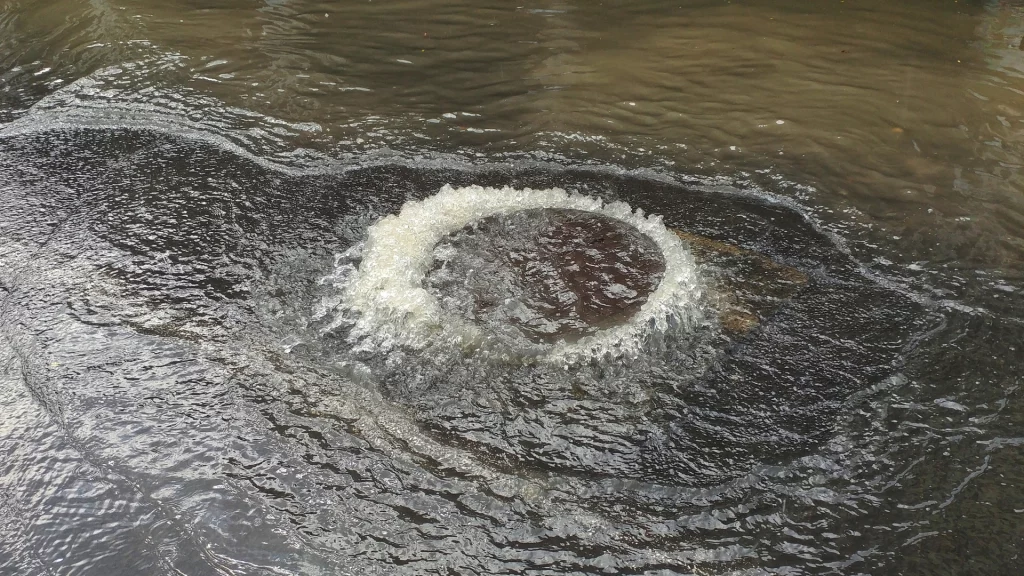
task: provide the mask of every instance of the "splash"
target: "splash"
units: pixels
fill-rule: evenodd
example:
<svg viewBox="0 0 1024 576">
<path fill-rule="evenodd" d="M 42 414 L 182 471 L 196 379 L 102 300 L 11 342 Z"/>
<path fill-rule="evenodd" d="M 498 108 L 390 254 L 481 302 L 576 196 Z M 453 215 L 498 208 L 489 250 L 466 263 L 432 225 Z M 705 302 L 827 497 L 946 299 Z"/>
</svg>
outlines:
<svg viewBox="0 0 1024 576">
<path fill-rule="evenodd" d="M 472 353 L 481 352 L 507 360 L 583 360 L 598 357 L 634 357 L 678 332 L 689 332 L 704 321 L 703 286 L 691 253 L 676 235 L 665 227 L 660 217 L 647 215 L 621 202 L 606 203 L 599 199 L 555 189 L 546 190 L 444 186 L 436 196 L 406 203 L 398 214 L 387 216 L 369 228 L 365 242 L 344 254 L 329 281 L 341 289 L 341 313 L 329 328 L 348 327 L 350 337 L 369 349 L 386 350 L 399 346 L 414 349 L 446 349 Z M 475 321 L 470 315 L 455 313 L 427 288 L 426 278 L 438 268 L 439 245 L 463 229 L 488 218 L 540 209 L 588 213 L 603 221 L 615 220 L 649 240 L 660 253 L 664 268 L 660 280 L 635 311 L 621 322 L 592 331 L 581 331 L 570 338 L 530 338 L 526 332 L 513 337 L 492 323 Z M 611 284 L 612 289 L 621 291 L 621 284 Z M 525 244 L 536 239 L 523 236 Z"/>
</svg>

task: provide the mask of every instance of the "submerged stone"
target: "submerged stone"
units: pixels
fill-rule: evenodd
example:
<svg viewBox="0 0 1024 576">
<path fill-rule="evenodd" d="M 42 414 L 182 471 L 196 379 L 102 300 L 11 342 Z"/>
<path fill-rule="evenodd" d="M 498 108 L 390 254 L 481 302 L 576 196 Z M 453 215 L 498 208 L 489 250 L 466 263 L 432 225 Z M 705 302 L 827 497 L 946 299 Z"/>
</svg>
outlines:
<svg viewBox="0 0 1024 576">
<path fill-rule="evenodd" d="M 776 262 L 765 255 L 730 244 L 678 230 L 673 231 L 687 243 L 710 285 L 711 303 L 718 310 L 721 327 L 729 336 L 738 337 L 750 332 L 798 292 L 808 281 L 807 276 L 798 270 Z"/>
</svg>

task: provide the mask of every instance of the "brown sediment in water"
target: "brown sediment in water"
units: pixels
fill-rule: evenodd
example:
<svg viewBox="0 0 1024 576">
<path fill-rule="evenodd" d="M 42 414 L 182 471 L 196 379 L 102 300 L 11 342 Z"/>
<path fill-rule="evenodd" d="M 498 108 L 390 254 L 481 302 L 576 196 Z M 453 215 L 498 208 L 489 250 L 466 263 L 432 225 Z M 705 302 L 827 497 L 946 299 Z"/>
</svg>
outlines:
<svg viewBox="0 0 1024 576">
<path fill-rule="evenodd" d="M 663 254 L 653 240 L 625 221 L 581 210 L 539 208 L 485 217 L 449 235 L 434 247 L 434 263 L 424 278 L 424 286 L 437 297 L 446 311 L 501 330 L 511 327 L 534 342 L 572 341 L 602 329 L 628 322 L 656 290 L 667 269 Z M 709 301 L 715 308 L 724 333 L 735 338 L 756 328 L 808 281 L 805 275 L 764 255 L 729 244 L 677 230 L 673 231 L 688 244 L 711 287 Z"/>
<path fill-rule="evenodd" d="M 511 324 L 530 339 L 536 341 L 574 340 L 603 328 L 624 323 L 636 314 L 659 285 L 666 269 L 664 257 L 654 241 L 626 222 L 600 214 L 579 210 L 541 208 L 490 216 L 472 223 L 443 239 L 435 248 L 435 260 L 423 283 L 447 309 L 484 324 Z"/>
</svg>

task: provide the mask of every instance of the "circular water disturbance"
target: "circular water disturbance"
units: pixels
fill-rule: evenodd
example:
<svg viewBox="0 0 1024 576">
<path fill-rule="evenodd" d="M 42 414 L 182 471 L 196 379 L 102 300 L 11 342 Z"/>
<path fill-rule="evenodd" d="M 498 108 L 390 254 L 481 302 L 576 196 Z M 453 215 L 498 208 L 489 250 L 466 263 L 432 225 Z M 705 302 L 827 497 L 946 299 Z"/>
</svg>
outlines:
<svg viewBox="0 0 1024 576">
<path fill-rule="evenodd" d="M 661 283 L 667 263 L 656 243 L 627 222 L 598 213 L 562 208 L 534 208 L 484 217 L 446 236 L 433 249 L 433 263 L 424 280 L 424 286 L 440 303 L 445 312 L 462 316 L 496 333 L 514 331 L 535 342 L 575 341 L 603 329 L 629 322 Z"/>
<path fill-rule="evenodd" d="M 566 358 L 611 354 L 635 355 L 672 330 L 689 331 L 703 320 L 703 289 L 694 260 L 682 241 L 664 226 L 659 216 L 646 216 L 621 202 L 606 203 L 594 197 L 572 194 L 556 188 L 544 190 L 445 186 L 433 197 L 405 203 L 398 215 L 387 216 L 369 228 L 365 244 L 349 252 L 334 279 L 344 285 L 344 302 L 355 337 L 369 340 L 372 347 L 395 343 L 416 348 L 443 345 L 465 350 L 500 350 L 504 356 Z"/>
</svg>

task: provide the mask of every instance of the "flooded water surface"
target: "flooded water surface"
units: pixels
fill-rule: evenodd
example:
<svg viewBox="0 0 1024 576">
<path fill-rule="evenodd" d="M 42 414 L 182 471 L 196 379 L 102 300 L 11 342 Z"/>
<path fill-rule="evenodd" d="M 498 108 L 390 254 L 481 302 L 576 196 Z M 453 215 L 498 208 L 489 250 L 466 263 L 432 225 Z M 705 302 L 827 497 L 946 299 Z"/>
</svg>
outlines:
<svg viewBox="0 0 1024 576">
<path fill-rule="evenodd" d="M 1017 574 L 1024 559 L 1024 6 L 1016 1 L 935 1 L 420 2 L 276 0 L 7 0 L 0 3 L 0 575 L 667 574 Z"/>
</svg>

